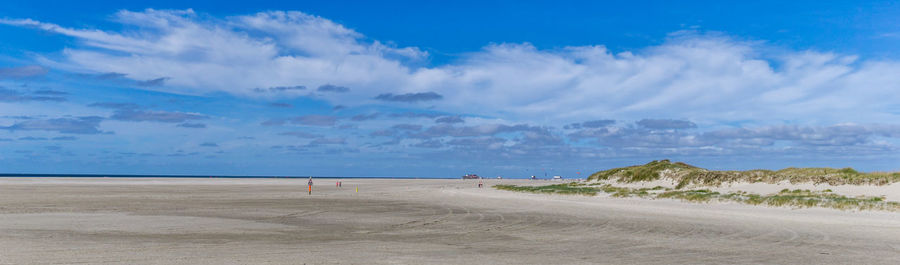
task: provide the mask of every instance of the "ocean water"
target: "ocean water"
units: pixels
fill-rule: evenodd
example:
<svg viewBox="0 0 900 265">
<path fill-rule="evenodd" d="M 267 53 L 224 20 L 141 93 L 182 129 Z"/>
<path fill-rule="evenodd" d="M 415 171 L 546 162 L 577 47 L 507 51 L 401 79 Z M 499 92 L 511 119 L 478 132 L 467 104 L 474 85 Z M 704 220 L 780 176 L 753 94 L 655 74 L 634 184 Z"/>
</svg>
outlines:
<svg viewBox="0 0 900 265">
<path fill-rule="evenodd" d="M 361 177 L 327 176 L 268 176 L 258 175 L 254 176 L 248 175 L 245 176 L 241 175 L 140 175 L 136 174 L 132 175 L 120 174 L 25 174 L 1 173 L 0 177 L 50 177 L 57 178 L 61 177 L 82 178 L 268 178 L 305 179 L 311 177 L 321 179 L 356 179 L 375 178 L 406 179 L 458 179 L 456 178 L 430 177 L 389 177 L 383 176 Z"/>
</svg>

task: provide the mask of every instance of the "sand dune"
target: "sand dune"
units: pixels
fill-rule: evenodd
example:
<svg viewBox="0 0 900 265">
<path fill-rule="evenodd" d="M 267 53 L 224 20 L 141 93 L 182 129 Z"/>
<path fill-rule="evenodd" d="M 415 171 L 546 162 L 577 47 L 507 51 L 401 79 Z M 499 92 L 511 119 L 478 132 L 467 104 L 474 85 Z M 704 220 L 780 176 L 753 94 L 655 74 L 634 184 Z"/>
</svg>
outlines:
<svg viewBox="0 0 900 265">
<path fill-rule="evenodd" d="M 851 197 L 863 196 L 874 197 L 883 197 L 887 201 L 891 201 L 900 202 L 900 182 L 884 185 L 831 185 L 823 183 L 818 184 L 812 183 L 788 183 L 787 181 L 778 183 L 764 183 L 760 182 L 752 183 L 744 182 L 728 183 L 724 183 L 718 186 L 706 186 L 696 185 L 687 188 L 704 189 L 725 193 L 742 191 L 761 195 L 776 193 L 783 189 L 799 189 L 815 191 L 829 191 L 835 194 Z M 619 187 L 636 188 L 651 188 L 657 186 L 672 188 L 676 187 L 677 182 L 666 179 L 661 180 L 647 181 L 628 183 L 624 183 L 613 180 L 596 181 L 596 183 L 608 184 Z M 542 185 L 547 183 L 537 183 Z"/>
<path fill-rule="evenodd" d="M 798 209 L 763 207 L 729 203 L 695 204 L 675 201 L 532 194 L 476 188 L 476 181 L 433 180 L 346 179 L 342 189 L 335 188 L 333 180 L 317 180 L 312 197 L 306 194 L 305 180 L 271 179 L 92 179 L 0 178 L 0 264 L 46 264 L 69 263 L 111 264 L 579 264 L 697 264 L 770 263 L 793 264 L 900 264 L 900 213 L 872 211 L 855 212 L 826 209 Z M 504 184 L 529 184 L 528 180 L 502 180 Z M 494 185 L 499 180 L 488 180 L 485 184 Z"/>
</svg>

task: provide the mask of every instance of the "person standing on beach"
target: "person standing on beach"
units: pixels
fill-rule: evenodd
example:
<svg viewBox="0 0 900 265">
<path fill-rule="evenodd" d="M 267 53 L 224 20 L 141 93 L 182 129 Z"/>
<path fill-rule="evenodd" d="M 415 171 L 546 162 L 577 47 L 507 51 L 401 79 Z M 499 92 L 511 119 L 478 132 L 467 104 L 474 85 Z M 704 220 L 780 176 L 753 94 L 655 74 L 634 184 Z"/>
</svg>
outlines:
<svg viewBox="0 0 900 265">
<path fill-rule="evenodd" d="M 308 182 L 308 194 L 311 195 L 311 188 L 313 184 L 313 181 L 311 176 L 310 175 Z"/>
</svg>

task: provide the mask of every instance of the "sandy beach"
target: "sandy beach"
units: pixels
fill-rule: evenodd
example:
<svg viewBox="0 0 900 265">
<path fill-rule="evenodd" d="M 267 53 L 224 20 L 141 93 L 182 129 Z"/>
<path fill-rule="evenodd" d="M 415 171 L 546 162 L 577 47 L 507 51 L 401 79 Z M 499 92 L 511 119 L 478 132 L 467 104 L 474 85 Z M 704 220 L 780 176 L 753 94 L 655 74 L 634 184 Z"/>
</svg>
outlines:
<svg viewBox="0 0 900 265">
<path fill-rule="evenodd" d="M 0 178 L 0 264 L 463 264 L 870 264 L 900 264 L 900 213 L 879 211 L 846 211 L 819 208 L 801 209 L 755 206 L 732 203 L 690 203 L 668 200 L 530 194 L 476 187 L 477 181 L 441 180 L 344 179 L 342 188 L 335 187 L 335 179 L 317 179 L 312 195 L 307 195 L 305 179 L 120 179 L 89 178 Z M 526 185 L 534 182 L 527 180 L 486 180 L 488 186 L 500 183 Z"/>
</svg>

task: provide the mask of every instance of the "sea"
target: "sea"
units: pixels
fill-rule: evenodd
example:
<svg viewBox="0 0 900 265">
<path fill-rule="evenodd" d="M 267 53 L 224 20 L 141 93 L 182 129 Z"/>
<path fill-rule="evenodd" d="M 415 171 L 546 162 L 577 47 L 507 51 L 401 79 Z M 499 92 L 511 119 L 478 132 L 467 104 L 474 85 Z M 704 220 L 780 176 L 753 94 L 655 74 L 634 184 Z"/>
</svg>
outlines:
<svg viewBox="0 0 900 265">
<path fill-rule="evenodd" d="M 30 174 L 0 173 L 0 178 L 5 177 L 13 178 L 16 177 L 25 177 L 72 178 L 248 178 L 271 179 L 304 179 L 308 178 L 341 179 L 392 179 L 457 179 L 460 177 L 402 177 L 380 176 L 347 177 L 343 176 L 276 176 L 254 175 L 149 175 L 127 174 Z"/>
</svg>

